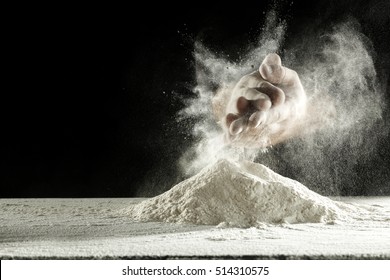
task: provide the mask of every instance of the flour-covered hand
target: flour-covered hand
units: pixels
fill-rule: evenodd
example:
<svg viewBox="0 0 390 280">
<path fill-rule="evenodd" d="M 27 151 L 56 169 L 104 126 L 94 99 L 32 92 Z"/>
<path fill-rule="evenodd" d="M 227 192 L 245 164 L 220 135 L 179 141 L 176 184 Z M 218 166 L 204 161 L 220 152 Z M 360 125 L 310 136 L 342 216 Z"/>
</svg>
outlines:
<svg viewBox="0 0 390 280">
<path fill-rule="evenodd" d="M 226 137 L 230 143 L 236 146 L 242 146 L 251 148 L 264 147 L 280 142 L 294 135 L 306 113 L 306 95 L 298 75 L 295 71 L 282 66 L 280 57 L 276 54 L 269 54 L 264 60 L 257 71 L 242 77 L 232 90 L 229 101 L 227 104 L 225 114 L 222 120 L 222 124 L 225 129 Z"/>
</svg>

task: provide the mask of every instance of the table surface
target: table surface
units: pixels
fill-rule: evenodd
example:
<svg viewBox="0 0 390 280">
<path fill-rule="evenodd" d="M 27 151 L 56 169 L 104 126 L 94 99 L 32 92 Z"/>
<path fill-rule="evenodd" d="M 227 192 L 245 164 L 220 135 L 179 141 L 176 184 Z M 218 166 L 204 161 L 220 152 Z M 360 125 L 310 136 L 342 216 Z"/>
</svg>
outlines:
<svg viewBox="0 0 390 280">
<path fill-rule="evenodd" d="M 374 208 L 381 213 L 380 218 L 356 220 L 352 222 L 329 225 L 321 223 L 265 225 L 260 228 L 219 228 L 215 226 L 206 226 L 152 222 L 143 223 L 132 220 L 122 213 L 130 205 L 140 202 L 143 198 L 62 199 L 0 199 L 0 259 L 15 258 L 32 259 L 45 258 L 68 258 L 72 259 L 83 258 L 93 259 L 122 258 L 262 258 L 318 259 L 373 258 L 390 259 L 390 197 L 338 197 L 333 199 L 348 203 L 369 206 Z"/>
</svg>

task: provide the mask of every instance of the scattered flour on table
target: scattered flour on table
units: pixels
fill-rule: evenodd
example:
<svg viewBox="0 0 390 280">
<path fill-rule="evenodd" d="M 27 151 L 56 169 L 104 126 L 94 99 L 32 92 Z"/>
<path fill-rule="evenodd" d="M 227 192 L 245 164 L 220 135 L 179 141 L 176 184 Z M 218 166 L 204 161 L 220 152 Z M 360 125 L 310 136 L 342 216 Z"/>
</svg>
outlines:
<svg viewBox="0 0 390 280">
<path fill-rule="evenodd" d="M 322 196 L 312 191 L 297 181 L 281 176 L 263 165 L 247 161 L 238 162 L 222 159 L 216 163 L 203 169 L 196 175 L 178 184 L 168 191 L 156 197 L 145 200 L 127 209 L 132 218 L 138 221 L 155 221 L 164 222 L 243 227 L 259 226 L 263 223 L 334 223 L 347 218 L 357 209 L 352 205 L 338 202 Z"/>
</svg>

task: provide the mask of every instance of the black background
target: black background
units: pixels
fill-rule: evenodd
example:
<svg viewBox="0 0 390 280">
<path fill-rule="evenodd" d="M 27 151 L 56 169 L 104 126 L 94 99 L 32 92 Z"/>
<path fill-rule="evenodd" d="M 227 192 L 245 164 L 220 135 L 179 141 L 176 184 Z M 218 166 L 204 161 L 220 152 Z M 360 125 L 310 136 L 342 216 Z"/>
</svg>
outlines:
<svg viewBox="0 0 390 280">
<path fill-rule="evenodd" d="M 307 24 L 327 25 L 347 15 L 352 15 L 361 23 L 363 32 L 372 40 L 377 54 L 376 63 L 381 83 L 387 87 L 387 103 L 388 95 L 390 9 L 388 1 L 352 1 L 281 1 L 277 2 L 263 1 L 211 4 L 192 2 L 186 5 L 161 7 L 148 3 L 137 7 L 125 6 L 111 7 L 103 6 L 10 7 L 2 37 L 3 53 L 3 77 L 1 131 L 1 186 L 0 197 L 113 197 L 155 194 L 163 191 L 182 178 L 177 172 L 175 159 L 192 142 L 187 129 L 182 129 L 175 123 L 175 114 L 184 106 L 182 99 L 192 95 L 191 89 L 194 84 L 194 65 L 192 53 L 194 40 L 199 39 L 216 51 L 222 50 L 234 56 L 243 45 L 257 36 L 267 10 L 275 6 L 288 23 L 287 40 Z M 367 170 L 381 168 L 389 171 L 390 141 L 384 141 L 375 161 L 379 166 L 366 166 Z M 148 184 L 161 186 L 150 193 L 140 190 Z M 389 120 L 388 110 L 384 116 Z M 361 188 L 361 195 L 367 193 Z"/>
</svg>

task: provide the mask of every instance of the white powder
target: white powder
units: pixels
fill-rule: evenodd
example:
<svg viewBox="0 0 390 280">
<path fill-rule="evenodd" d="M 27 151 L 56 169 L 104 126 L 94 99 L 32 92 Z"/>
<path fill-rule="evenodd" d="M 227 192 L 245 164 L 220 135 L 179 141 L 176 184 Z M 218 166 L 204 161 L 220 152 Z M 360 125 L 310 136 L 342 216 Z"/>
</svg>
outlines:
<svg viewBox="0 0 390 280">
<path fill-rule="evenodd" d="M 224 159 L 203 169 L 196 175 L 178 184 L 168 191 L 158 196 L 144 201 L 132 207 L 129 212 L 136 221 L 157 221 L 166 222 L 245 227 L 257 226 L 262 223 L 333 223 L 346 216 L 346 211 L 354 210 L 352 206 L 337 202 L 313 192 L 297 181 L 281 176 L 263 165 L 247 161 L 238 163 Z"/>
</svg>

